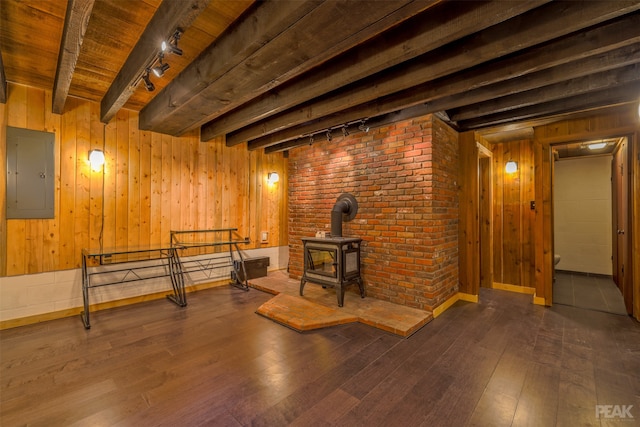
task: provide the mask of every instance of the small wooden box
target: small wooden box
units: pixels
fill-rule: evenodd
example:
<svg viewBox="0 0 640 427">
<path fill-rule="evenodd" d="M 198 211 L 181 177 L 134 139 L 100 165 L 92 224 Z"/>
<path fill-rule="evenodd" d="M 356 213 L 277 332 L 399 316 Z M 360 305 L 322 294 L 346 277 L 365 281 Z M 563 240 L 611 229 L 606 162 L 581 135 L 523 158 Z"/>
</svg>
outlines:
<svg viewBox="0 0 640 427">
<path fill-rule="evenodd" d="M 244 259 L 244 264 L 247 276 L 246 280 L 254 279 L 267 276 L 267 268 L 270 264 L 270 257 L 255 257 L 253 258 L 248 258 Z M 245 281 L 244 272 L 241 264 L 239 260 L 234 261 L 236 269 L 238 272 L 238 279 L 243 282 Z"/>
</svg>

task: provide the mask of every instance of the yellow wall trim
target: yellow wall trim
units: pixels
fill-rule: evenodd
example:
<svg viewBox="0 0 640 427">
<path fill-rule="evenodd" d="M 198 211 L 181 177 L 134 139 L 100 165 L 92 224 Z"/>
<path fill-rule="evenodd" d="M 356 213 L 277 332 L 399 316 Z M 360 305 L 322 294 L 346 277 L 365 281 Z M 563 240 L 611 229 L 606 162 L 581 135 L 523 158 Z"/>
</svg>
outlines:
<svg viewBox="0 0 640 427">
<path fill-rule="evenodd" d="M 68 309 L 8 320 L 0 321 L 0 330 L 33 324 L 78 315 L 83 311 L 83 307 L 77 307 Z M 144 295 L 100 303 L 91 305 L 90 310 L 92 313 L 97 311 L 130 305 L 148 301 L 166 298 L 170 291 L 166 290 L 160 292 Z M 185 291 L 189 293 L 225 285 L 230 282 L 226 279 L 213 282 L 203 283 L 185 287 Z"/>
<path fill-rule="evenodd" d="M 456 302 L 459 300 L 459 293 L 456 293 L 445 301 L 445 302 L 440 305 L 433 310 L 433 317 L 436 318 L 442 314 Z"/>
<path fill-rule="evenodd" d="M 514 292 L 527 294 L 531 294 L 531 295 L 535 294 L 535 288 L 531 287 L 527 287 L 508 284 L 506 284 L 494 282 L 493 285 L 493 289 L 497 289 L 502 290 Z"/>
<path fill-rule="evenodd" d="M 545 298 L 541 297 L 538 297 L 535 293 L 533 296 L 533 304 L 537 305 L 546 306 L 546 302 Z"/>
<path fill-rule="evenodd" d="M 459 300 L 465 301 L 467 302 L 478 303 L 479 299 L 478 295 L 474 295 L 466 293 L 460 292 L 457 293 Z"/>
</svg>

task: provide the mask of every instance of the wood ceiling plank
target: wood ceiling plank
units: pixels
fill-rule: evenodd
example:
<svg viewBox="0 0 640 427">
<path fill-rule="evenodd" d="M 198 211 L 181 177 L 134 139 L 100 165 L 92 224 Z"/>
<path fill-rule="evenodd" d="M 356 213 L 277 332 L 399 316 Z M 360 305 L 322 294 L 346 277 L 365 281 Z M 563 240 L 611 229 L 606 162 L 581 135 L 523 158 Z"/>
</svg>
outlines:
<svg viewBox="0 0 640 427">
<path fill-rule="evenodd" d="M 573 113 L 637 101 L 637 94 L 640 90 L 640 82 L 635 81 L 627 84 L 588 93 L 508 111 L 459 122 L 458 127 L 462 130 L 472 130 L 496 126 L 555 115 Z"/>
<path fill-rule="evenodd" d="M 62 114 L 73 76 L 77 61 L 94 4 L 95 0 L 68 0 L 68 4 L 67 9 L 62 39 L 59 52 L 55 78 L 54 77 L 52 108 L 53 113 Z"/>
<path fill-rule="evenodd" d="M 486 3 L 482 2 L 452 3 L 440 4 L 408 20 L 402 24 L 311 71 L 301 78 L 286 84 L 253 100 L 207 124 L 202 127 L 201 135 L 202 141 L 207 141 L 219 135 L 231 132 L 257 121 L 286 110 L 303 101 L 309 100 L 398 64 L 477 31 L 500 22 L 538 6 L 545 1 L 499 3 L 498 2 Z"/>
<path fill-rule="evenodd" d="M 158 53 L 160 42 L 169 38 L 178 27 L 187 28 L 207 6 L 210 0 L 196 0 L 180 1 L 164 0 L 145 29 L 123 66 L 106 93 L 101 102 L 101 121 L 106 124 L 114 117 L 117 112 L 126 102 L 135 90 L 135 86 L 147 66 Z"/>
<path fill-rule="evenodd" d="M 450 46 L 438 53 L 437 57 L 427 54 L 406 63 L 402 66 L 378 74 L 373 78 L 364 80 L 326 97 L 322 97 L 296 108 L 253 124 L 227 135 L 227 145 L 233 145 L 250 140 L 367 102 L 411 87 L 423 82 L 469 68 L 492 59 L 510 54 L 522 49 L 542 43 L 640 9 L 640 2 L 628 2 L 550 3 L 483 31 Z"/>
<path fill-rule="evenodd" d="M 2 47 L 6 78 L 9 82 L 48 89 L 52 88 L 55 75 L 58 54 L 66 9 L 66 2 L 60 2 L 27 1 L 21 2 L 0 0 L 0 17 L 1 21 L 0 30 L 0 43 Z M 46 37 L 37 37 L 41 34 L 46 34 Z"/>
<path fill-rule="evenodd" d="M 246 45 L 247 42 L 238 43 L 255 32 L 252 21 L 265 21 L 260 16 L 273 7 L 285 12 L 284 5 L 295 5 L 296 1 L 274 4 L 268 2 L 255 9 L 253 14 L 246 16 L 244 22 L 239 24 L 240 30 L 226 33 L 206 51 L 214 58 L 202 57 L 140 112 L 141 128 L 177 135 L 194 128 L 289 80 L 389 28 L 399 21 L 414 15 L 432 4 L 433 0 L 428 1 L 393 2 L 338 0 L 319 4 L 294 20 L 285 17 L 272 19 L 289 19 L 279 32 L 268 38 L 261 37 L 260 33 L 252 39 L 261 38 L 264 43 L 253 50 L 247 49 L 243 58 L 224 52 L 228 44 Z M 225 68 L 227 60 L 233 68 Z M 194 89 L 202 89 L 201 93 L 194 93 Z"/>
</svg>

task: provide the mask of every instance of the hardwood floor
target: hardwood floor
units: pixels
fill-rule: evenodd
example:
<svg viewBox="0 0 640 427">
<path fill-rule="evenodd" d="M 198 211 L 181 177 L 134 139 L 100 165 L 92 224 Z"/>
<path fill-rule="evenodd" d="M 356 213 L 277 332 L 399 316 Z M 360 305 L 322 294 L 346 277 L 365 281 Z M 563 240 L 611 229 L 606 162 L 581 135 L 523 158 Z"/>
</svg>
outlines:
<svg viewBox="0 0 640 427">
<path fill-rule="evenodd" d="M 256 308 L 273 296 L 254 290 L 247 293 L 232 288 L 216 288 L 189 295 L 189 307 L 182 309 L 162 300 L 94 313 L 92 330 L 85 331 L 78 317 L 0 331 L 0 426 L 177 426 L 213 425 L 218 426 L 330 426 L 511 426 L 637 425 L 640 416 L 640 325 L 628 317 L 563 306 L 548 309 L 532 305 L 530 296 L 482 288 L 479 304 L 459 302 L 407 340 L 356 322 L 301 334 L 253 313 Z M 633 419 L 597 419 L 595 404 L 632 405 Z"/>
</svg>

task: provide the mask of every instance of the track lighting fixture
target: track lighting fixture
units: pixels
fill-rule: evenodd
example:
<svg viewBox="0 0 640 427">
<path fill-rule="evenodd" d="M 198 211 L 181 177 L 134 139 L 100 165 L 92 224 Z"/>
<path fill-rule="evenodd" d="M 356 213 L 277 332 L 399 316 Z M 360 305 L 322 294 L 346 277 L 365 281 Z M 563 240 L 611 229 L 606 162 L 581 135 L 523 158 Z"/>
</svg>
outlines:
<svg viewBox="0 0 640 427">
<path fill-rule="evenodd" d="M 348 130 L 346 125 L 345 124 L 342 128 L 342 131 L 343 137 L 347 137 L 349 134 Z"/>
<path fill-rule="evenodd" d="M 313 134 L 311 135 L 310 136 L 309 145 L 312 145 L 314 142 L 314 138 Z"/>
<path fill-rule="evenodd" d="M 155 85 L 150 80 L 149 74 L 150 70 L 147 68 L 144 75 L 142 76 L 142 80 L 143 80 L 147 91 L 151 92 L 155 90 Z"/>
<path fill-rule="evenodd" d="M 158 57 L 160 64 L 152 68 L 153 73 L 158 77 L 162 77 L 164 74 L 170 67 L 168 63 L 163 63 L 163 60 L 164 56 L 161 52 Z"/>
<path fill-rule="evenodd" d="M 328 142 L 331 142 L 332 138 L 331 130 L 329 128 L 326 132 L 326 138 Z"/>
<path fill-rule="evenodd" d="M 365 120 L 361 121 L 359 127 L 358 125 L 358 129 L 364 132 L 369 132 L 370 129 L 368 125 L 367 127 L 365 124 Z"/>
<path fill-rule="evenodd" d="M 171 53 L 177 55 L 181 56 L 183 53 L 182 49 L 179 48 L 178 45 L 182 31 L 178 28 L 172 36 L 168 41 L 162 41 L 161 48 L 163 52 Z"/>
</svg>

